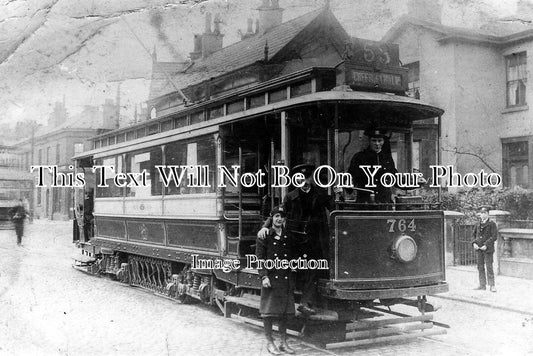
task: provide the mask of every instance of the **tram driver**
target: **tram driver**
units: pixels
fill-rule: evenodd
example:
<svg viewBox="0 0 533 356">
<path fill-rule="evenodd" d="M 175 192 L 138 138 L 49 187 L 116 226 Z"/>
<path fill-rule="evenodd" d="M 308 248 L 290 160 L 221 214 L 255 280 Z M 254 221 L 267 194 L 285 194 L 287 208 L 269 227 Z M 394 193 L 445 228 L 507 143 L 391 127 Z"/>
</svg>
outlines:
<svg viewBox="0 0 533 356">
<path fill-rule="evenodd" d="M 364 133 L 369 139 L 369 146 L 364 150 L 357 153 L 352 157 L 348 171 L 352 176 L 354 187 L 363 189 L 357 189 L 357 203 L 383 203 L 387 204 L 392 203 L 392 191 L 391 187 L 385 187 L 381 182 L 381 177 L 386 173 L 397 174 L 397 170 L 391 153 L 390 136 L 386 130 L 373 128 L 364 131 Z M 372 176 L 372 182 L 370 182 L 368 176 L 361 167 L 362 165 L 375 166 L 380 166 L 375 175 Z M 425 184 L 426 180 L 420 177 L 418 179 L 418 184 Z M 376 188 L 369 189 L 367 188 L 370 183 L 374 184 Z"/>
<path fill-rule="evenodd" d="M 327 210 L 332 211 L 335 207 L 334 199 L 314 184 L 312 176 L 316 166 L 309 164 L 301 164 L 293 168 L 291 175 L 300 172 L 305 176 L 305 182 L 303 186 L 293 190 L 286 195 L 283 201 L 283 206 L 287 214 L 286 228 L 294 236 L 296 243 L 297 256 L 306 259 L 327 259 L 329 255 L 328 228 Z M 316 308 L 318 304 L 317 282 L 321 271 L 307 269 L 297 271 L 297 283 L 302 291 L 302 295 L 298 311 L 307 315 L 316 314 Z M 259 239 L 264 239 L 272 225 L 269 217 L 258 234 Z"/>
</svg>

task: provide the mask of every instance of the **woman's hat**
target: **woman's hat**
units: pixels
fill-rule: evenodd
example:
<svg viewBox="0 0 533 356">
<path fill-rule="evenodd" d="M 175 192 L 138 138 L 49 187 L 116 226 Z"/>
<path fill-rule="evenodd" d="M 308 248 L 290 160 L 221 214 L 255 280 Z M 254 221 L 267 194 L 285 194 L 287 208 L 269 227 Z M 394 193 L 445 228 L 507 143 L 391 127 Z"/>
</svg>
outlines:
<svg viewBox="0 0 533 356">
<path fill-rule="evenodd" d="M 279 214 L 283 217 L 284 217 L 286 216 L 286 212 L 283 206 L 281 205 L 277 205 L 279 206 L 274 207 L 270 213 L 271 218 L 272 217 L 277 214 Z"/>
</svg>

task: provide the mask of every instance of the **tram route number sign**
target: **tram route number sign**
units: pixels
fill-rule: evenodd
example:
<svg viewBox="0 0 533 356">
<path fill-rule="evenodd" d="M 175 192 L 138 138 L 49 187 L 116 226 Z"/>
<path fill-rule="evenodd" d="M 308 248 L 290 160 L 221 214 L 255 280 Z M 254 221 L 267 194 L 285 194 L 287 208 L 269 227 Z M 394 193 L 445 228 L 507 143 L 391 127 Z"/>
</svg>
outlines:
<svg viewBox="0 0 533 356">
<path fill-rule="evenodd" d="M 403 92 L 407 91 L 407 69 L 400 66 L 399 55 L 399 45 L 360 39 L 356 38 L 346 44 L 344 56 L 345 61 L 338 68 L 338 75 L 343 75 L 345 84 L 355 89 L 358 88 L 382 91 Z"/>
<path fill-rule="evenodd" d="M 343 56 L 345 60 L 352 63 L 376 68 L 393 67 L 398 68 L 400 67 L 399 54 L 399 45 L 390 43 L 367 40 L 358 38 L 353 38 L 345 44 L 345 50 Z"/>
</svg>

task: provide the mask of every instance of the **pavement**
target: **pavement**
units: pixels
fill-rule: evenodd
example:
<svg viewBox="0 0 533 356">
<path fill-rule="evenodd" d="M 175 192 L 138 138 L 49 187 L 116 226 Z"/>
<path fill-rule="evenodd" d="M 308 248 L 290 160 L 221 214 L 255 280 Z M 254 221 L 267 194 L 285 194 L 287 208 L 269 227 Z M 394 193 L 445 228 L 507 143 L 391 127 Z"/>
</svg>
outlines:
<svg viewBox="0 0 533 356">
<path fill-rule="evenodd" d="M 479 285 L 478 278 L 478 274 L 476 266 L 452 266 L 447 268 L 446 273 L 446 279 L 449 285 L 449 292 L 433 296 L 433 297 L 459 301 L 512 312 L 529 315 L 533 317 L 533 298 L 531 298 L 531 291 L 533 291 L 533 279 L 511 277 L 496 275 L 495 281 L 497 292 L 491 292 L 488 290 L 473 290 Z"/>
</svg>

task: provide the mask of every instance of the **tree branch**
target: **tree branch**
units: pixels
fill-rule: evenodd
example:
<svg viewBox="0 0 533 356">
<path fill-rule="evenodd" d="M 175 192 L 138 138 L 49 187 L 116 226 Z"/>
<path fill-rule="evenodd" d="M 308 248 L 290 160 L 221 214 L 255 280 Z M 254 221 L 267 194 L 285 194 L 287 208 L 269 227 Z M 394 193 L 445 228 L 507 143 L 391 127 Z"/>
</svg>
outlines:
<svg viewBox="0 0 533 356">
<path fill-rule="evenodd" d="M 479 159 L 482 163 L 486 165 L 488 169 L 489 169 L 493 172 L 497 173 L 497 170 L 492 167 L 481 155 L 475 153 L 469 152 L 460 151 L 456 148 L 455 148 L 452 150 L 447 149 L 443 148 L 442 150 L 447 152 L 451 152 L 456 154 L 460 154 L 473 156 Z"/>
</svg>

